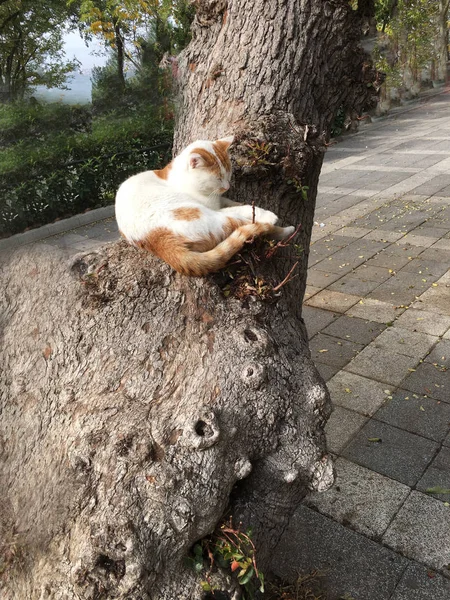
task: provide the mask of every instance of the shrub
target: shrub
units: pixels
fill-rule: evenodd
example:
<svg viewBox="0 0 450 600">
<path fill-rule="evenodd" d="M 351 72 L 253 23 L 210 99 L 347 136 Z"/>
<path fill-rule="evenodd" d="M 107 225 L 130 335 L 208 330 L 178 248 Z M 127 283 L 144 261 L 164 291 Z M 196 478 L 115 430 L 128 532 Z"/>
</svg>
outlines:
<svg viewBox="0 0 450 600">
<path fill-rule="evenodd" d="M 159 123 L 149 109 L 146 115 L 140 110 L 126 117 L 113 113 L 92 122 L 92 130 L 88 132 L 68 132 L 48 134 L 45 144 L 26 138 L 19 143 L 0 150 L 0 237 L 22 231 L 26 228 L 37 226 L 93 208 L 112 203 L 118 186 L 127 177 L 142 170 L 159 168 L 170 160 L 172 137 L 172 123 Z"/>
</svg>

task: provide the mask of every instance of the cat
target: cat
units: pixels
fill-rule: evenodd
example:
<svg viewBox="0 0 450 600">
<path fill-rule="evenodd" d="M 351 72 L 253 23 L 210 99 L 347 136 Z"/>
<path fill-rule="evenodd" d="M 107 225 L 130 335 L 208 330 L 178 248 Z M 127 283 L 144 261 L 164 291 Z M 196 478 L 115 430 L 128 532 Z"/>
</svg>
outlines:
<svg viewBox="0 0 450 600">
<path fill-rule="evenodd" d="M 129 243 L 157 255 L 179 273 L 190 276 L 203 276 L 223 268 L 234 254 L 238 252 L 247 240 L 259 235 L 266 235 L 278 241 L 292 236 L 295 227 L 275 227 L 278 218 L 273 212 L 254 207 L 255 223 L 252 222 L 253 207 L 234 202 L 221 195 L 230 188 L 231 166 L 228 150 L 233 141 L 233 136 L 213 141 L 196 141 L 188 146 L 163 169 L 143 172 L 129 178 L 119 187 L 116 197 L 116 217 L 120 232 Z"/>
</svg>

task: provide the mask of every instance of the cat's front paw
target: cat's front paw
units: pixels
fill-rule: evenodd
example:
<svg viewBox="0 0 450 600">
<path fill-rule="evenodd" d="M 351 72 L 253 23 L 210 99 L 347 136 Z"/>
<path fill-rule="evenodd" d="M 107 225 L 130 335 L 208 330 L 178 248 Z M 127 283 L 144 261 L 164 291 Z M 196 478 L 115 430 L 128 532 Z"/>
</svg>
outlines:
<svg viewBox="0 0 450 600">
<path fill-rule="evenodd" d="M 264 223 L 268 223 L 274 225 L 277 223 L 278 219 L 277 215 L 274 213 L 270 211 L 258 208 L 256 208 L 255 214 L 255 218 L 257 222 Z"/>
</svg>

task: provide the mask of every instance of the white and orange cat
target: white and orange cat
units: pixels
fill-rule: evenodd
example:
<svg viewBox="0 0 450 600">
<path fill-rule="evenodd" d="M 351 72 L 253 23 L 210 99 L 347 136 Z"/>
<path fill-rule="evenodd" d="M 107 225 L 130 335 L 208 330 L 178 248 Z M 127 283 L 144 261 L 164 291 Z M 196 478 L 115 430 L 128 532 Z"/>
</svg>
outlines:
<svg viewBox="0 0 450 600">
<path fill-rule="evenodd" d="M 264 234 L 274 239 L 285 239 L 293 233 L 294 227 L 276 227 L 277 216 L 269 211 L 255 207 L 255 223 L 252 222 L 253 213 L 252 206 L 239 204 L 221 196 L 229 187 L 232 166 L 227 151 L 234 138 L 228 137 L 214 141 L 196 141 L 183 150 L 170 164 L 160 170 L 142 172 L 126 180 L 119 188 L 116 198 L 116 217 L 121 234 L 132 244 L 158 256 L 180 273 L 192 276 L 202 276 L 216 271 L 225 266 L 231 257 L 241 249 L 245 242 L 255 236 Z"/>
</svg>

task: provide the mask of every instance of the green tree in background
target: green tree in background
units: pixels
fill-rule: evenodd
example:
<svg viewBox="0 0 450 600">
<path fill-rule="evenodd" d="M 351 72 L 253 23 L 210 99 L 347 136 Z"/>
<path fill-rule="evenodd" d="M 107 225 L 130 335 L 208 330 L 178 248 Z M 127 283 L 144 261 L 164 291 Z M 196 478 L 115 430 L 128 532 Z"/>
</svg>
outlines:
<svg viewBox="0 0 450 600">
<path fill-rule="evenodd" d="M 401 95 L 404 93 L 416 95 L 427 80 L 429 86 L 436 77 L 439 53 L 444 57 L 442 70 L 446 71 L 447 53 L 446 45 L 447 33 L 447 18 L 441 28 L 446 30 L 441 36 L 446 39 L 442 44 L 445 48 L 439 52 L 437 33 L 439 17 L 439 3 L 435 0 L 377 0 L 376 9 L 376 17 L 379 30 L 381 34 L 375 53 L 377 68 L 387 73 L 386 88 L 396 88 Z M 447 1 L 447 13 L 448 11 L 448 0 L 443 0 L 442 5 Z"/>
<path fill-rule="evenodd" d="M 125 72 L 127 63 L 138 70 L 142 67 L 143 48 L 150 42 L 158 56 L 158 47 L 164 51 L 178 51 L 189 42 L 189 28 L 195 9 L 185 0 L 69 0 L 71 6 L 76 7 L 78 15 L 78 20 L 81 33 L 88 39 L 95 35 L 112 53 L 113 59 L 111 64 L 115 65 L 119 88 L 124 90 L 126 86 Z"/>
<path fill-rule="evenodd" d="M 65 60 L 63 49 L 63 35 L 67 28 L 70 17 L 70 12 L 64 2 L 57 0 L 0 0 L 0 101 L 21 100 L 27 90 L 37 85 L 44 85 L 49 88 L 54 87 L 64 88 L 69 73 L 77 67 L 78 62 Z"/>
<path fill-rule="evenodd" d="M 174 55 L 180 52 L 190 40 L 190 27 L 194 14 L 194 7 L 186 0 L 166 0 L 162 2 L 147 3 L 146 22 L 134 36 L 132 46 L 128 43 L 129 49 L 124 54 L 124 64 L 120 66 L 117 48 L 104 40 L 105 45 L 109 48 L 109 58 L 106 66 L 94 68 L 92 80 L 93 84 L 92 95 L 94 110 L 102 112 L 118 109 L 128 108 L 142 104 L 150 104 L 156 107 L 167 103 L 167 99 L 170 94 L 170 83 L 167 76 L 162 74 L 159 65 L 165 54 Z M 129 53 L 132 76 L 125 77 L 124 70 Z M 165 119 L 171 111 L 165 110 Z M 99 30 L 99 35 L 103 35 L 103 29 Z"/>
</svg>

